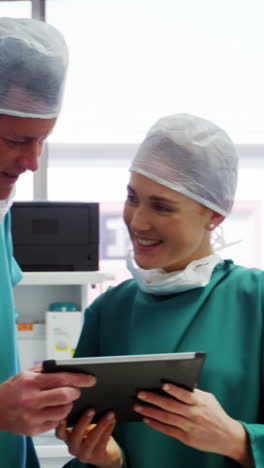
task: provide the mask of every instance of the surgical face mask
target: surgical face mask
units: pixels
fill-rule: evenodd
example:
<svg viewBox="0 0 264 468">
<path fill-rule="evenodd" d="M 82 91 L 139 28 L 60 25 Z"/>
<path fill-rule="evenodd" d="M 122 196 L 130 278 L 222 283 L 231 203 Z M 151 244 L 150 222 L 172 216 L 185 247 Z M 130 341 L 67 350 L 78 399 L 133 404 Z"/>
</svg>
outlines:
<svg viewBox="0 0 264 468">
<path fill-rule="evenodd" d="M 11 192 L 9 196 L 6 200 L 0 200 L 0 224 L 1 224 L 4 218 L 4 217 L 11 206 L 13 202 L 13 199 L 15 195 L 15 187 L 14 187 Z"/>
<path fill-rule="evenodd" d="M 129 253 L 127 257 L 127 268 L 129 269 L 141 290 L 146 293 L 156 295 L 167 295 L 182 292 L 200 287 L 205 287 L 210 281 L 215 265 L 221 261 L 221 257 L 215 254 L 191 262 L 184 270 L 168 273 L 160 269 L 150 270 L 146 270 L 136 267 L 132 258 L 131 253 Z"/>
</svg>

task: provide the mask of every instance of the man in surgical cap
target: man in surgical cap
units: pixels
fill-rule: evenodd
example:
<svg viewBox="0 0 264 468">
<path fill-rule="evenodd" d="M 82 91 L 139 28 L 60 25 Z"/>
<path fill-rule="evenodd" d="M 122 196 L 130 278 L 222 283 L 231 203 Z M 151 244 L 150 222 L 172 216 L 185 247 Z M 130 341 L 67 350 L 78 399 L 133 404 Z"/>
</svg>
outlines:
<svg viewBox="0 0 264 468">
<path fill-rule="evenodd" d="M 28 170 L 33 171 L 37 170 L 38 164 L 44 141 L 52 131 L 60 111 L 68 59 L 67 47 L 61 34 L 51 25 L 31 19 L 14 19 L 1 17 L 0 22 L 0 364 L 0 433 L 1 467 L 6 468 L 34 468 L 39 466 L 30 436 L 50 430 L 56 427 L 59 421 L 65 419 L 72 406 L 72 402 L 80 395 L 80 387 L 94 385 L 95 381 L 93 377 L 77 374 L 60 373 L 56 374 L 42 374 L 39 368 L 19 373 L 18 355 L 15 334 L 15 306 L 12 288 L 22 277 L 21 271 L 12 255 L 12 243 L 10 229 L 10 214 L 9 210 L 14 194 L 15 184 L 21 174 Z"/>
</svg>

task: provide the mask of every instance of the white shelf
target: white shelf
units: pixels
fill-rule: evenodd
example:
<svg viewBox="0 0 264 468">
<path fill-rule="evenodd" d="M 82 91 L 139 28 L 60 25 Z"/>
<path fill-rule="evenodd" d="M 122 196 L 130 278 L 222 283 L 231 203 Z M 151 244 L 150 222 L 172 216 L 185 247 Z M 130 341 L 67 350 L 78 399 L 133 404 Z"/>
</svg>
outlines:
<svg viewBox="0 0 264 468">
<path fill-rule="evenodd" d="M 78 310 L 84 312 L 88 304 L 88 298 L 91 288 L 97 287 L 105 281 L 111 281 L 115 277 L 110 273 L 106 273 L 99 271 L 68 271 L 64 272 L 24 272 L 23 280 L 18 283 L 14 289 L 15 299 L 19 322 L 37 323 L 42 323 L 45 317 L 45 312 L 49 310 L 50 304 L 54 302 L 73 302 L 77 304 Z"/>
<path fill-rule="evenodd" d="M 58 458 L 64 458 L 63 462 L 65 463 L 73 458 L 69 453 L 67 446 L 51 444 L 52 445 L 35 445 L 35 449 L 39 458 L 44 460 L 49 459 Z M 57 464 L 56 467 L 58 466 Z"/>
<path fill-rule="evenodd" d="M 100 294 L 101 285 L 104 281 L 114 280 L 114 276 L 110 273 L 104 273 L 100 271 L 94 271 L 90 272 L 84 271 L 68 271 L 66 272 L 25 272 L 22 281 L 15 286 L 14 290 L 15 300 L 18 317 L 17 321 L 21 323 L 30 323 L 35 324 L 39 329 L 42 328 L 46 318 L 46 313 L 49 309 L 51 303 L 58 302 L 72 302 L 77 304 L 78 311 L 83 313 L 89 304 L 88 297 L 92 288 L 98 288 Z M 18 332 L 18 338 L 21 362 L 22 369 L 31 368 L 36 362 L 40 362 L 46 358 L 46 337 L 49 332 L 46 325 L 45 331 L 46 335 L 37 337 L 35 333 L 27 332 L 30 339 L 25 338 L 26 333 L 22 333 Z M 81 322 L 79 326 L 81 332 Z M 74 318 L 76 326 L 76 318 Z"/>
<path fill-rule="evenodd" d="M 105 273 L 98 271 L 89 272 L 83 271 L 67 271 L 65 272 L 24 272 L 22 281 L 18 282 L 18 286 L 33 285 L 82 285 L 102 283 L 104 281 L 111 280 L 115 279 L 113 275 L 109 273 Z"/>
</svg>

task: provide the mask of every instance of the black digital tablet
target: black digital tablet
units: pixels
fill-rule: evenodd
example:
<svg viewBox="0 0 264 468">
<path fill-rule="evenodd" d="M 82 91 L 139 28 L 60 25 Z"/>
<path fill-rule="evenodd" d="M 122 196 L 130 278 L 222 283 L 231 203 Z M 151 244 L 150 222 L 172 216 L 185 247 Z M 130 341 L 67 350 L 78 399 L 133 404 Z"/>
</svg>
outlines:
<svg viewBox="0 0 264 468">
<path fill-rule="evenodd" d="M 91 407 L 96 410 L 95 422 L 107 411 L 111 410 L 115 412 L 117 421 L 124 422 L 140 421 L 143 417 L 132 410 L 136 399 L 136 395 L 139 390 L 148 390 L 165 394 L 161 388 L 163 382 L 173 383 L 191 391 L 196 387 L 206 354 L 202 352 L 183 353 L 117 356 L 82 358 L 75 358 L 68 360 L 47 360 L 43 362 L 43 372 L 47 373 L 64 371 L 71 372 L 80 372 L 95 375 L 97 380 L 96 387 L 82 388 L 80 398 L 75 401 L 67 420 L 69 426 L 74 425 L 84 411 Z"/>
</svg>

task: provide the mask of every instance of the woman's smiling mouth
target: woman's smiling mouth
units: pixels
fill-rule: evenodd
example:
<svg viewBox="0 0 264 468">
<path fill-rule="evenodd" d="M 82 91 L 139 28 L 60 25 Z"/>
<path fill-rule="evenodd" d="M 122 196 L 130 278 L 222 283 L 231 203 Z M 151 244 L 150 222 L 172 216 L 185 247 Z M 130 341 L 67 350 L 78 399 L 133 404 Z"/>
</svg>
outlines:
<svg viewBox="0 0 264 468">
<path fill-rule="evenodd" d="M 147 250 L 151 250 L 154 248 L 155 248 L 161 244 L 163 242 L 160 240 L 146 239 L 144 238 L 134 237 L 133 242 L 134 240 L 134 245 L 137 249 L 146 251 Z"/>
</svg>

